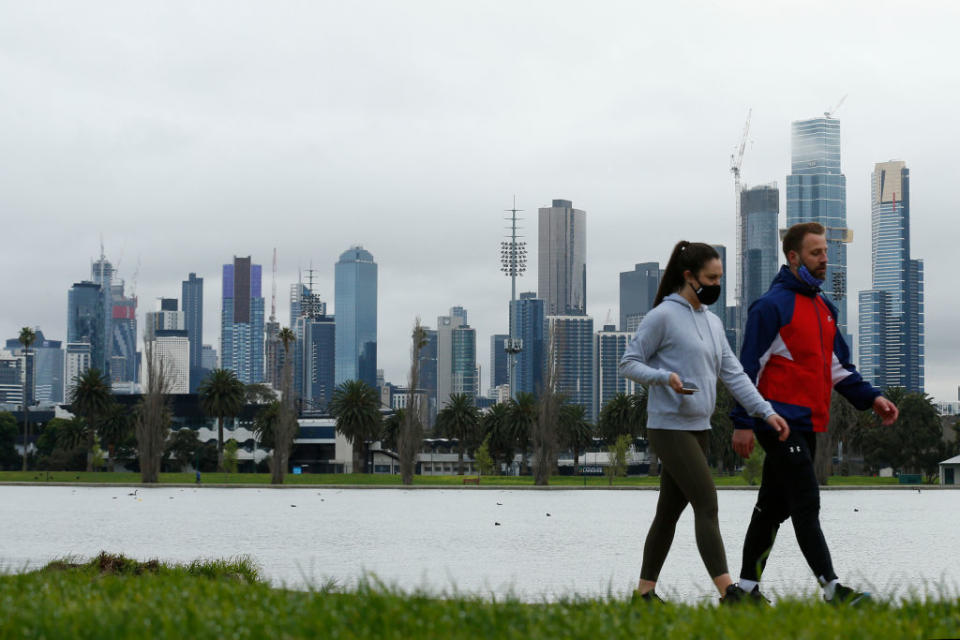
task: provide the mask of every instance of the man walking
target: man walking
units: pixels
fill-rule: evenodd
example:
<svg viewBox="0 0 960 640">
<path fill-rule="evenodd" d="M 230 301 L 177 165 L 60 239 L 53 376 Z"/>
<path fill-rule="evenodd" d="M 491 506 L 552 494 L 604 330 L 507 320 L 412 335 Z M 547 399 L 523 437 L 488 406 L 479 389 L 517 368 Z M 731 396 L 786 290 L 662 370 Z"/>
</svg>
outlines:
<svg viewBox="0 0 960 640">
<path fill-rule="evenodd" d="M 859 410 L 872 408 L 886 426 L 898 419 L 897 407 L 860 376 L 851 362 L 849 348 L 836 326 L 837 309 L 819 292 L 827 267 L 827 245 L 824 227 L 817 223 L 794 224 L 783 237 L 783 251 L 787 260 L 768 291 L 750 306 L 741 353 L 742 365 L 763 396 L 790 425 L 790 436 L 782 443 L 767 425 L 749 416 L 738 404 L 732 413 L 735 429 L 732 446 L 744 459 L 753 452 L 754 435 L 766 453 L 760 490 L 744 543 L 740 587 L 760 601 L 759 581 L 781 523 L 791 517 L 800 548 L 829 602 L 854 604 L 870 596 L 839 584 L 819 521 L 820 502 L 819 488 L 814 469 L 815 433 L 827 430 L 832 389 L 837 391 Z"/>
</svg>

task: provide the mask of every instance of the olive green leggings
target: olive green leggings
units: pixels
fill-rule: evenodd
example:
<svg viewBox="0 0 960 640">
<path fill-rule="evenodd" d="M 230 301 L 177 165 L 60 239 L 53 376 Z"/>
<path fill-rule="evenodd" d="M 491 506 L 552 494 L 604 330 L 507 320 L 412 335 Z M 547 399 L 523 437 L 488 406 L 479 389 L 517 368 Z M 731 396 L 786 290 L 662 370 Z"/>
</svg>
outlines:
<svg viewBox="0 0 960 640">
<path fill-rule="evenodd" d="M 729 572 L 718 521 L 717 493 L 705 454 L 710 430 L 691 431 L 648 429 L 649 443 L 661 462 L 661 475 L 660 492 L 656 513 L 646 538 L 640 577 L 653 582 L 657 580 L 673 540 L 676 523 L 688 503 L 694 507 L 695 533 L 698 550 L 712 579 Z"/>
</svg>

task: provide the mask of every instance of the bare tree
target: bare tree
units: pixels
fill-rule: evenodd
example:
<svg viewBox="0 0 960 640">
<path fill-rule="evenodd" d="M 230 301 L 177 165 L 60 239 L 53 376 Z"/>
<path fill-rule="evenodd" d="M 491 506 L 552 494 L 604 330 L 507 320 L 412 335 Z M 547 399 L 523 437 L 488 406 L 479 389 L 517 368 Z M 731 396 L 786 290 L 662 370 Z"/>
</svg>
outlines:
<svg viewBox="0 0 960 640">
<path fill-rule="evenodd" d="M 548 339 L 547 365 L 544 374 L 544 382 L 539 401 L 538 414 L 533 426 L 531 437 L 533 448 L 534 481 L 536 485 L 548 485 L 550 476 L 556 463 L 558 450 L 558 427 L 560 398 L 557 392 L 557 382 L 559 371 L 559 365 L 556 348 L 557 340 L 556 332 L 562 330 L 555 324 L 551 329 Z"/>
<path fill-rule="evenodd" d="M 418 316 L 412 333 L 411 366 L 408 383 L 410 395 L 407 408 L 397 436 L 398 454 L 402 483 L 406 485 L 412 484 L 415 468 L 417 454 L 421 446 L 423 438 L 423 426 L 421 418 L 421 413 L 423 409 L 420 394 L 417 393 L 420 377 L 420 352 L 427 343 L 426 333 L 421 324 L 421 320 Z"/>
<path fill-rule="evenodd" d="M 278 418 L 275 425 L 273 458 L 271 484 L 283 484 L 289 463 L 290 456 L 299 426 L 295 406 L 295 399 L 292 388 L 292 358 L 289 350 L 291 344 L 295 339 L 295 334 L 290 328 L 286 327 L 280 330 L 278 337 L 284 347 L 284 361 L 281 386 L 282 396 Z"/>
<path fill-rule="evenodd" d="M 171 367 L 161 354 L 156 354 L 154 343 L 145 339 L 143 356 L 146 364 L 146 386 L 139 407 L 135 424 L 135 432 L 139 454 L 142 483 L 155 483 L 159 481 L 159 474 L 171 420 L 171 413 L 168 401 L 168 395 L 171 384 Z"/>
</svg>

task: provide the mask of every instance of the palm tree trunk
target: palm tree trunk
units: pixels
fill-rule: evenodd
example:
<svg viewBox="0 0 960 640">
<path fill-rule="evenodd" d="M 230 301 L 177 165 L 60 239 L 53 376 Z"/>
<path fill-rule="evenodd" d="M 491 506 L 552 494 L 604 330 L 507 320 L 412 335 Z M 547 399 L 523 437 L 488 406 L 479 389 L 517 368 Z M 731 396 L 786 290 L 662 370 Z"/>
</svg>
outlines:
<svg viewBox="0 0 960 640">
<path fill-rule="evenodd" d="M 458 475 L 464 475 L 464 448 L 462 444 L 458 444 Z"/>
<path fill-rule="evenodd" d="M 579 451 L 577 447 L 573 447 L 573 472 L 576 476 L 578 465 L 579 455 Z"/>
<path fill-rule="evenodd" d="M 224 472 L 223 455 L 223 416 L 218 416 L 218 421 L 218 472 Z"/>
<path fill-rule="evenodd" d="M 359 438 L 355 438 L 353 445 L 353 464 L 352 473 L 361 473 L 362 469 L 361 460 L 363 456 L 363 452 L 362 449 L 363 445 Z"/>
</svg>

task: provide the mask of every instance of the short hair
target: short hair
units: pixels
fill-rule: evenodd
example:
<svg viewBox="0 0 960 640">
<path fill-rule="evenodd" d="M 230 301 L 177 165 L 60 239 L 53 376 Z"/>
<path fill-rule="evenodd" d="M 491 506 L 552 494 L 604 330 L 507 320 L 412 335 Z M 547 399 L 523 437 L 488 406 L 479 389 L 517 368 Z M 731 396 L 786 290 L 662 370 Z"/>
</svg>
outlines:
<svg viewBox="0 0 960 640">
<path fill-rule="evenodd" d="M 826 231 L 825 227 L 821 224 L 816 222 L 808 222 L 796 224 L 790 227 L 783 236 L 782 249 L 785 257 L 788 257 L 790 251 L 800 252 L 804 237 L 809 234 L 825 235 Z"/>
</svg>

